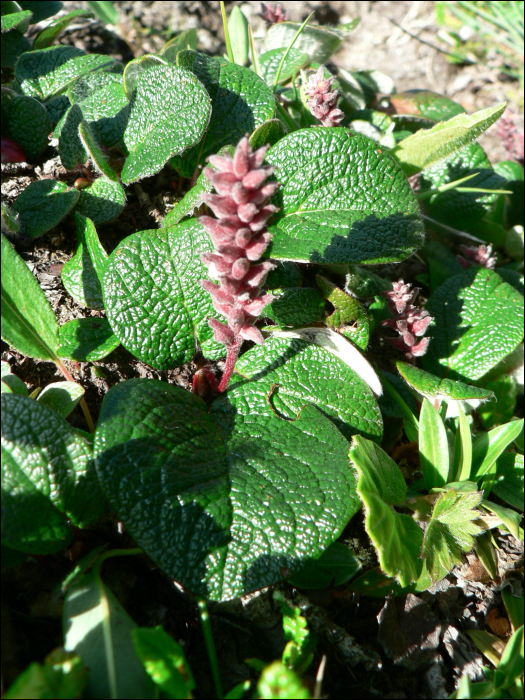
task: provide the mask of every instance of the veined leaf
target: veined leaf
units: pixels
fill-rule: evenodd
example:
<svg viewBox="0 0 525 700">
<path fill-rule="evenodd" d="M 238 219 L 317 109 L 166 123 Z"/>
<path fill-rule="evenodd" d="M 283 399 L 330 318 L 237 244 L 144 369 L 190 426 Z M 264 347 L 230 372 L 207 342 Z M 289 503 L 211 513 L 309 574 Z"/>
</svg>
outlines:
<svg viewBox="0 0 525 700">
<path fill-rule="evenodd" d="M 309 287 L 299 287 L 272 290 L 272 294 L 276 297 L 263 311 L 262 318 L 266 317 L 271 319 L 281 326 L 298 326 L 309 325 L 318 321 L 321 319 L 324 307 L 324 300 L 322 295 L 319 290 Z"/>
<path fill-rule="evenodd" d="M 41 154 L 48 143 L 48 136 L 51 131 L 51 122 L 46 109 L 38 100 L 27 96 L 18 96 L 13 99 L 9 109 L 9 125 L 12 137 L 22 148 L 29 162 Z"/>
<path fill-rule="evenodd" d="M 493 392 L 489 390 L 466 384 L 462 382 L 436 376 L 407 363 L 399 361 L 396 364 L 397 369 L 405 381 L 420 394 L 429 399 L 462 401 L 479 400 L 487 400 L 493 397 Z"/>
<path fill-rule="evenodd" d="M 18 216 L 22 231 L 32 238 L 36 238 L 55 227 L 71 210 L 78 200 L 79 192 L 74 189 L 69 190 L 66 183 L 50 179 L 33 181 L 18 197 L 13 206 L 13 210 Z"/>
<path fill-rule="evenodd" d="M 72 320 L 60 327 L 59 334 L 60 346 L 57 351 L 59 355 L 73 360 L 85 362 L 93 362 L 102 359 L 111 353 L 120 343 L 119 339 L 115 336 L 106 318 L 89 317 Z"/>
<path fill-rule="evenodd" d="M 263 53 L 259 58 L 261 69 L 261 76 L 269 87 L 273 88 L 278 67 L 287 48 L 277 48 Z M 309 63 L 310 59 L 308 53 L 302 52 L 292 48 L 289 52 L 281 70 L 279 83 L 285 83 Z"/>
<path fill-rule="evenodd" d="M 104 308 L 102 296 L 102 280 L 108 264 L 108 255 L 100 243 L 94 224 L 90 219 L 75 212 L 77 240 L 77 248 L 75 254 L 64 266 L 62 270 L 62 280 L 66 289 L 76 301 L 91 308 L 100 309 Z"/>
<path fill-rule="evenodd" d="M 129 100 L 131 99 L 136 87 L 138 80 L 145 71 L 152 67 L 163 66 L 168 65 L 168 60 L 158 55 L 147 54 L 138 58 L 134 59 L 127 64 L 123 74 L 123 84 L 126 95 Z"/>
<path fill-rule="evenodd" d="M 419 451 L 426 489 L 430 490 L 435 487 L 442 487 L 447 483 L 449 475 L 449 459 L 448 444 L 445 427 L 439 414 L 429 400 L 424 398 L 419 419 Z"/>
<path fill-rule="evenodd" d="M 76 213 L 88 217 L 95 224 L 109 223 L 119 216 L 124 207 L 126 198 L 124 190 L 121 184 L 116 180 L 111 180 L 105 177 L 99 177 L 94 181 L 92 185 L 81 190 L 79 199 L 75 209 Z"/>
<path fill-rule="evenodd" d="M 324 63 L 336 51 L 345 35 L 345 32 L 332 28 L 311 25 L 307 25 L 297 39 L 294 45 L 293 50 L 308 53 L 312 62 Z M 265 43 L 267 51 L 281 48 L 286 49 L 294 38 L 302 23 L 285 21 L 271 26 L 267 33 Z"/>
<path fill-rule="evenodd" d="M 64 418 L 68 416 L 78 403 L 84 394 L 84 388 L 76 382 L 68 381 L 61 381 L 47 385 L 38 395 L 37 400 L 50 408 Z"/>
</svg>

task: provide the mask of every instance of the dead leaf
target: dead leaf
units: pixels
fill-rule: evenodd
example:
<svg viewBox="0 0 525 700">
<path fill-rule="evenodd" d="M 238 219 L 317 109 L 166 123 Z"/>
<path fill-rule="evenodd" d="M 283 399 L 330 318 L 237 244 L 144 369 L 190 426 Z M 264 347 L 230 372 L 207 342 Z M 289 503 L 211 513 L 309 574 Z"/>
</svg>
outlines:
<svg viewBox="0 0 525 700">
<path fill-rule="evenodd" d="M 510 625 L 509 620 L 505 617 L 500 616 L 498 608 L 492 608 L 487 615 L 487 623 L 491 630 L 497 635 L 501 637 L 504 637 L 508 635 L 510 630 Z"/>
</svg>

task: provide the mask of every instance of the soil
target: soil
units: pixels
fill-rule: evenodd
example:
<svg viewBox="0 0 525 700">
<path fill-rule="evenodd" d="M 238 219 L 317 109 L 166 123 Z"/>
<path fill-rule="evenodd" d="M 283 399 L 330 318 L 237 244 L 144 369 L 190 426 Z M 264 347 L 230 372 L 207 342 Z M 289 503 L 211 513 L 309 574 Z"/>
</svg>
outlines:
<svg viewBox="0 0 525 700">
<path fill-rule="evenodd" d="M 482 658 L 464 632 L 470 629 L 488 629 L 488 613 L 494 609 L 505 615 L 499 589 L 509 584 L 516 595 L 522 594 L 523 546 L 507 534 L 498 535 L 499 578 L 492 582 L 474 553 L 437 585 L 420 594 L 387 599 L 355 596 L 343 587 L 320 592 L 299 591 L 285 584 L 279 587 L 289 600 L 302 608 L 319 640 L 314 660 L 304 679 L 313 688 L 321 656 L 328 657 L 321 696 L 333 698 L 446 698 L 453 690 L 463 670 L 468 670 L 472 679 L 481 679 Z M 360 14 L 362 22 L 333 58 L 335 65 L 354 70 L 374 68 L 393 76 L 398 92 L 414 88 L 434 90 L 457 100 L 470 112 L 506 99 L 515 113 L 520 109 L 517 84 L 502 74 L 496 62 L 468 66 L 449 63 L 444 55 L 404 34 L 390 19 L 429 42 L 437 43 L 432 2 L 281 2 L 293 20 L 302 20 L 314 9 L 316 23 L 344 24 Z M 31 661 L 40 661 L 62 642 L 61 618 L 62 598 L 56 588 L 80 558 L 100 544 L 122 548 L 134 544 L 109 508 L 97 526 L 80 532 L 73 548 L 64 554 L 34 558 L 2 573 L 2 632 L 3 684 L 6 688 Z M 200 49 L 220 56 L 226 51 L 218 2 L 125 2 L 116 3 L 123 19 L 118 28 L 109 28 L 96 21 L 71 24 L 61 40 L 91 52 L 105 53 L 125 62 L 138 55 L 158 51 L 172 33 L 197 26 Z M 103 578 L 139 626 L 160 625 L 183 645 L 197 683 L 195 697 L 213 697 L 213 684 L 195 601 L 144 556 L 107 560 Z M 257 674 L 244 660 L 255 657 L 268 662 L 280 657 L 284 644 L 280 610 L 272 598 L 272 590 L 267 589 L 230 603 L 209 605 L 224 691 L 249 677 L 256 682 Z M 70 217 L 37 241 L 18 237 L 16 248 L 40 283 L 55 312 L 60 325 L 74 318 L 103 315 L 74 303 L 61 282 L 61 270 L 76 248 L 75 224 Z M 156 228 L 187 186 L 167 166 L 157 175 L 127 188 L 127 206 L 116 222 L 96 228 L 108 254 L 125 238 L 136 231 Z M 68 370 L 85 389 L 89 409 L 96 422 L 104 394 L 118 382 L 135 377 L 152 377 L 190 389 L 196 363 L 163 372 L 151 368 L 120 347 L 100 363 L 65 362 Z M 36 164 L 2 165 L 2 199 L 9 203 L 32 181 L 53 176 L 72 184 L 74 177 L 64 171 L 50 146 Z M 2 343 L 2 356 L 31 391 L 63 378 L 54 364 L 26 358 Z M 341 537 L 361 560 L 365 570 L 378 564 L 359 515 L 355 517 Z M 491 159 L 502 160 L 508 157 L 493 129 L 481 141 Z M 263 33 L 259 2 L 238 3 L 252 23 L 256 37 Z M 409 281 L 425 269 L 416 255 L 392 273 Z M 67 419 L 77 428 L 89 429 L 79 407 Z M 385 363 L 389 358 L 379 340 L 374 340 L 370 352 Z M 64 2 L 67 11 L 83 6 L 81 2 Z M 402 451 L 398 453 L 401 467 L 409 463 Z M 390 443 L 399 443 L 398 430 Z"/>
</svg>

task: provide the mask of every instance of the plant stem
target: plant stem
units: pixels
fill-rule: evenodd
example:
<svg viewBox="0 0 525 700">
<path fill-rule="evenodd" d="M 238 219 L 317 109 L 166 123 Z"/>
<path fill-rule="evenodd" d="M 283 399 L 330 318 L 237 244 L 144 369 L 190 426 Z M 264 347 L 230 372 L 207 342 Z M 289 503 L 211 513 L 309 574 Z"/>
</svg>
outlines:
<svg viewBox="0 0 525 700">
<path fill-rule="evenodd" d="M 254 41 L 253 32 L 250 24 L 248 24 L 248 32 L 250 49 L 253 69 L 258 76 L 261 77 L 261 71 L 258 54 Z"/>
<path fill-rule="evenodd" d="M 223 23 L 225 36 L 225 40 L 228 58 L 231 63 L 235 63 L 229 35 L 229 33 L 225 5 L 223 1 L 221 0 L 220 5 Z"/>
<path fill-rule="evenodd" d="M 226 390 L 234 369 L 242 343 L 242 339 L 240 339 L 232 345 L 227 348 L 227 356 L 224 371 L 221 380 L 217 389 L 218 393 L 222 393 Z"/>
<path fill-rule="evenodd" d="M 205 599 L 198 599 L 198 606 L 202 628 L 213 677 L 217 698 L 224 698 L 221 682 L 218 663 L 212 632 L 209 615 Z"/>
<path fill-rule="evenodd" d="M 274 81 L 274 91 L 277 87 L 280 76 L 284 63 L 290 52 L 294 44 L 304 29 L 311 18 L 315 12 L 311 12 L 298 30 L 296 34 L 288 47 L 282 57 L 277 70 Z"/>
<path fill-rule="evenodd" d="M 83 395 L 79 402 L 88 426 L 88 428 L 91 433 L 95 433 L 95 426 L 86 401 Z M 58 368 L 64 376 L 66 380 L 74 382 L 75 381 L 73 377 L 64 365 L 59 361 L 56 362 Z"/>
</svg>

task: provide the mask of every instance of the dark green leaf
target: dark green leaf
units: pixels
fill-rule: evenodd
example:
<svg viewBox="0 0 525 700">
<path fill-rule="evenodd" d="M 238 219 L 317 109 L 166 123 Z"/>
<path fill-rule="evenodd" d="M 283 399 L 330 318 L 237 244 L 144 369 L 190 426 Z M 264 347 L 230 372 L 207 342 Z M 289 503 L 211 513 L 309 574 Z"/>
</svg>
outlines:
<svg viewBox="0 0 525 700">
<path fill-rule="evenodd" d="M 433 292 L 449 278 L 462 272 L 463 269 L 457 258 L 452 251 L 436 241 L 428 241 L 421 251 L 428 265 L 430 278 L 430 287 Z"/>
<path fill-rule="evenodd" d="M 51 98 L 43 103 L 47 111 L 52 124 L 57 124 L 65 115 L 70 105 L 69 97 L 65 94 L 61 94 Z"/>
<path fill-rule="evenodd" d="M 31 23 L 35 24 L 56 14 L 62 9 L 63 3 L 56 0 L 18 0 L 18 4 L 25 10 L 29 10 L 33 13 Z"/>
<path fill-rule="evenodd" d="M 297 131 L 284 137 L 268 152 L 267 161 L 276 168 L 276 177 L 283 186 L 274 197 L 274 203 L 281 207 L 278 217 L 270 228 L 274 238 L 268 253 L 274 258 L 298 260 L 302 262 L 335 263 L 363 262 L 372 263 L 400 261 L 419 248 L 423 240 L 423 228 L 416 199 L 404 175 L 390 155 L 381 151 L 374 142 L 341 128 L 319 128 Z"/>
<path fill-rule="evenodd" d="M 497 463 L 496 480 L 493 487 L 494 493 L 504 501 L 516 509 L 523 510 L 524 482 L 524 456 L 515 453 L 505 452 L 498 458 Z"/>
<path fill-rule="evenodd" d="M 322 291 L 325 298 L 331 303 L 335 310 L 332 314 L 325 319 L 326 325 L 335 329 L 354 343 L 363 350 L 367 350 L 369 338 L 369 322 L 367 314 L 364 308 L 359 301 L 345 291 L 341 290 L 334 284 L 320 275 L 316 275 L 316 282 Z"/>
<path fill-rule="evenodd" d="M 57 357 L 58 341 L 58 325 L 52 309 L 35 277 L 32 275 L 24 261 L 17 254 L 12 246 L 2 234 L 1 240 L 2 244 L 1 256 L 2 338 L 19 352 L 37 359 L 55 361 Z"/>
<path fill-rule="evenodd" d="M 250 146 L 255 150 L 267 144 L 273 145 L 283 138 L 286 133 L 285 127 L 279 119 L 271 119 L 263 123 L 254 130 L 250 137 Z"/>
<path fill-rule="evenodd" d="M 1 555 L 2 569 L 15 567 L 24 562 L 27 558 L 26 554 L 13 549 L 3 544 L 1 546 Z"/>
<path fill-rule="evenodd" d="M 47 27 L 40 31 L 35 38 L 33 45 L 33 50 L 43 49 L 49 47 L 54 41 L 70 23 L 78 19 L 89 18 L 93 18 L 94 17 L 93 13 L 84 10 L 78 9 L 50 22 Z"/>
<path fill-rule="evenodd" d="M 405 362 L 397 361 L 396 366 L 400 374 L 409 385 L 420 394 L 430 399 L 462 401 L 477 400 L 488 400 L 494 396 L 493 392 L 488 388 L 482 388 L 466 384 L 462 382 L 438 377 Z"/>
<path fill-rule="evenodd" d="M 1 21 L 1 32 L 5 33 L 18 28 L 19 33 L 23 33 L 27 30 L 32 14 L 28 9 L 16 12 L 12 12 L 8 14 L 2 14 Z"/>
<path fill-rule="evenodd" d="M 88 154 L 79 136 L 79 127 L 83 119 L 82 110 L 78 104 L 73 104 L 67 111 L 57 125 L 53 134 L 54 138 L 59 138 L 58 150 L 62 164 L 67 170 L 74 170 L 86 162 L 88 158 Z"/>
<path fill-rule="evenodd" d="M 213 191 L 213 185 L 202 172 L 198 178 L 196 183 L 173 208 L 168 213 L 163 223 L 163 228 L 168 228 L 175 225 L 187 216 L 192 216 L 196 210 L 202 205 L 204 195 Z"/>
<path fill-rule="evenodd" d="M 335 540 L 358 507 L 353 478 L 347 462 L 348 442 L 314 406 L 305 406 L 296 420 L 283 420 L 274 415 L 258 415 L 254 409 L 246 415 L 223 403 L 221 412 L 210 413 L 202 400 L 179 387 L 152 380 L 130 380 L 114 386 L 104 398 L 95 440 L 98 475 L 111 503 L 134 538 L 167 574 L 197 595 L 217 600 L 231 599 L 283 579 L 283 568 L 294 574 L 306 560 L 315 559 Z"/>
<path fill-rule="evenodd" d="M 503 374 L 495 379 L 484 382 L 485 389 L 493 392 L 493 399 L 479 408 L 478 413 L 481 423 L 486 430 L 502 424 L 506 423 L 511 420 L 516 406 L 517 394 L 517 390 L 516 381 L 513 376 L 507 374 Z"/>
<path fill-rule="evenodd" d="M 15 681 L 4 696 L 9 699 L 22 698 L 54 698 L 60 700 L 66 700 L 81 697 L 87 682 L 88 675 L 87 671 L 78 655 L 59 648 L 49 654 L 42 665 L 36 662 L 32 663 Z"/>
<path fill-rule="evenodd" d="M 102 359 L 111 353 L 121 343 L 114 334 L 106 318 L 97 318 L 89 317 L 70 321 L 60 327 L 60 346 L 58 350 L 59 355 L 73 360 L 85 362 L 94 362 Z"/>
<path fill-rule="evenodd" d="M 39 394 L 37 400 L 50 408 L 64 418 L 68 416 L 78 403 L 84 394 L 84 388 L 75 382 L 69 381 L 60 381 L 46 386 Z"/>
<path fill-rule="evenodd" d="M 112 81 L 96 90 L 78 103 L 81 109 L 84 120 L 87 121 L 97 140 L 107 148 L 117 145 L 122 139 L 127 125 L 129 104 L 122 82 L 122 77 L 111 74 L 100 73 L 101 75 L 112 76 Z"/>
<path fill-rule="evenodd" d="M 458 103 L 438 93 L 427 90 L 408 90 L 408 91 L 391 95 L 390 101 L 398 114 L 405 114 L 409 115 L 416 114 L 435 121 L 441 121 L 450 119 L 456 115 L 465 113 L 465 109 Z"/>
<path fill-rule="evenodd" d="M 123 182 L 128 183 L 158 172 L 172 155 L 181 153 L 200 141 L 210 120 L 211 108 L 210 99 L 204 86 L 190 71 L 171 65 L 157 65 L 149 68 L 139 76 L 131 99 L 128 123 L 124 135 L 124 143 L 129 152 L 122 171 Z"/>
<path fill-rule="evenodd" d="M 64 266 L 62 270 L 62 280 L 67 290 L 76 301 L 91 308 L 104 309 L 102 294 L 102 280 L 107 267 L 108 256 L 98 239 L 97 233 L 92 221 L 81 214 L 75 213 L 76 228 L 78 245 L 75 254 Z"/>
<path fill-rule="evenodd" d="M 302 277 L 300 269 L 294 262 L 288 261 L 281 262 L 277 261 L 276 263 L 277 267 L 269 273 L 266 282 L 266 287 L 270 290 L 294 287 L 300 287 L 302 284 Z"/>
<path fill-rule="evenodd" d="M 192 219 L 170 228 L 137 233 L 124 240 L 112 253 L 104 280 L 103 292 L 108 319 L 114 332 L 126 348 L 136 356 L 158 369 L 172 368 L 191 360 L 195 354 L 196 342 L 200 343 L 206 357 L 217 359 L 225 354 L 224 347 L 213 340 L 212 331 L 207 322 L 207 318 L 216 316 L 209 294 L 199 285 L 199 280 L 207 278 L 207 271 L 200 259 L 200 255 L 211 250 L 211 241 L 198 220 Z"/>
<path fill-rule="evenodd" d="M 109 164 L 108 158 L 100 146 L 87 121 L 82 121 L 78 127 L 79 137 L 84 147 L 92 162 L 94 169 L 110 181 L 117 182 L 119 178 Z M 121 197 L 122 199 L 124 196 L 123 190 Z"/>
<path fill-rule="evenodd" d="M 297 574 L 288 579 L 289 584 L 304 589 L 322 589 L 343 584 L 350 580 L 361 568 L 360 562 L 348 547 L 340 542 L 333 542 L 318 560 L 304 566 Z"/>
<path fill-rule="evenodd" d="M 385 401 L 387 394 L 396 406 L 394 407 L 387 402 L 385 415 L 395 417 L 403 417 L 404 421 L 404 429 L 409 441 L 414 442 L 418 440 L 419 427 L 419 423 L 416 417 L 417 409 L 414 398 L 410 393 L 410 398 L 406 393 L 406 385 L 397 377 L 386 372 L 379 372 L 381 381 L 386 393 L 381 399 L 380 404 L 382 412 L 385 407 Z"/>
<path fill-rule="evenodd" d="M 110 180 L 105 177 L 100 177 L 95 180 L 92 185 L 81 190 L 79 199 L 74 212 L 90 218 L 96 224 L 108 223 L 119 216 L 123 209 L 125 204 L 125 192 L 120 182 Z"/>
<path fill-rule="evenodd" d="M 1 371 L 2 393 L 11 393 L 24 395 L 28 396 L 28 390 L 26 384 L 17 376 L 11 373 L 11 367 L 7 361 L 1 361 Z"/>
<path fill-rule="evenodd" d="M 25 36 L 17 30 L 12 30 L 2 37 L 1 44 L 1 66 L 4 67 L 14 68 L 20 56 L 25 52 L 31 51 L 31 45 Z"/>
<path fill-rule="evenodd" d="M 37 238 L 55 227 L 71 210 L 78 200 L 79 192 L 74 189 L 69 190 L 66 183 L 50 179 L 33 181 L 18 197 L 13 206 L 13 211 L 19 215 L 19 219 L 23 233 L 33 238 Z"/>
<path fill-rule="evenodd" d="M 431 339 L 428 352 L 423 359 L 423 365 L 427 371 L 440 376 L 447 374 L 451 378 L 471 381 L 479 379 L 514 349 L 523 338 L 523 325 L 520 318 L 523 313 L 523 296 L 502 280 L 496 272 L 482 267 L 473 266 L 444 282 L 429 298 L 426 308 L 434 319 L 427 334 Z"/>
<path fill-rule="evenodd" d="M 287 50 L 287 48 L 276 48 L 262 54 L 259 58 L 261 70 L 261 76 L 269 87 L 273 89 L 278 68 L 282 59 L 283 55 Z M 310 59 L 308 53 L 298 51 L 295 47 L 289 51 L 280 73 L 279 83 L 285 83 L 291 79 L 296 74 L 309 63 Z"/>
<path fill-rule="evenodd" d="M 324 300 L 322 295 L 317 289 L 300 287 L 298 288 L 286 288 L 281 290 L 277 289 L 272 291 L 272 294 L 277 297 L 263 312 L 263 316 L 275 321 L 278 325 L 287 326 L 305 326 L 310 325 L 321 319 L 324 306 Z"/>
</svg>

